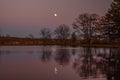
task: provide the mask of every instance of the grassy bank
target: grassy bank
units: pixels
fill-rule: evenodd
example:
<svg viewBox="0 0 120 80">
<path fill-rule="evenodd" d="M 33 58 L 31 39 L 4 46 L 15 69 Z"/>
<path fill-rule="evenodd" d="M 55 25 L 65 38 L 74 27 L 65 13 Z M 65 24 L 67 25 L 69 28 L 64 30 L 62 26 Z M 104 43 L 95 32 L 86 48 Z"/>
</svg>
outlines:
<svg viewBox="0 0 120 80">
<path fill-rule="evenodd" d="M 101 48 L 99 47 L 104 48 L 120 48 L 120 44 L 119 43 L 117 44 L 81 44 L 81 41 L 80 40 L 76 41 L 73 41 L 69 39 L 64 41 L 63 40 L 55 39 L 48 39 L 50 40 L 46 39 L 48 40 L 44 39 L 40 39 L 36 38 L 38 39 L 27 38 L 23 38 L 9 37 L 0 37 L 0 46 L 38 46 L 45 45 L 43 46 L 47 45 L 51 45 L 66 46 L 70 46 L 75 47 L 79 46 L 84 47 L 97 47 Z"/>
<path fill-rule="evenodd" d="M 120 48 L 120 45 L 116 45 L 108 44 L 81 44 L 77 45 L 79 44 L 75 45 L 72 45 L 68 44 L 64 45 L 58 44 L 4 44 L 0 45 L 1 46 L 44 46 L 42 45 L 47 46 L 55 46 L 53 45 L 61 46 L 65 46 L 78 47 L 87 47 L 100 48 Z"/>
</svg>

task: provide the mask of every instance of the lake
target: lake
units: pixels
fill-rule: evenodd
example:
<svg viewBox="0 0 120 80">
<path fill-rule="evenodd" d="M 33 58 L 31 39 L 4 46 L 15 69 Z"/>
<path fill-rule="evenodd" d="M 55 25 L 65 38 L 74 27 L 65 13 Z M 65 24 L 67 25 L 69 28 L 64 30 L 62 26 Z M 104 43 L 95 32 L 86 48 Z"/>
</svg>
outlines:
<svg viewBox="0 0 120 80">
<path fill-rule="evenodd" d="M 76 47 L 70 47 L 52 46 L 1 46 L 0 49 L 0 80 L 119 80 L 120 78 L 120 49 L 108 48 L 102 48 Z"/>
</svg>

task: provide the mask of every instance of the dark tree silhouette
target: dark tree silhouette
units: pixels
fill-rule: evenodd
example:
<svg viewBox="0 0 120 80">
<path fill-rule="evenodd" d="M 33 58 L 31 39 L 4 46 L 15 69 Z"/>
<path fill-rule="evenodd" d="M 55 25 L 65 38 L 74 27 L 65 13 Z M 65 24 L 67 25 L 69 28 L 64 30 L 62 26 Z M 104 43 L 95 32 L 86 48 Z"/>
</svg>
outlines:
<svg viewBox="0 0 120 80">
<path fill-rule="evenodd" d="M 108 11 L 106 15 L 106 19 L 110 22 L 114 22 L 116 25 L 120 25 L 120 0 L 113 0 L 112 5 L 111 3 L 111 7 Z"/>
<path fill-rule="evenodd" d="M 105 16 L 107 21 L 108 21 L 107 26 L 106 25 L 105 30 L 110 32 L 110 34 L 106 34 L 110 37 L 110 39 L 114 40 L 113 39 L 119 40 L 117 39 L 120 39 L 120 0 L 113 0 L 113 1 L 110 8 L 109 9 Z"/>
<path fill-rule="evenodd" d="M 79 16 L 73 24 L 73 28 L 86 40 L 88 40 L 89 43 L 90 41 L 90 40 L 94 34 L 95 30 L 95 24 L 97 20 L 98 16 L 97 14 L 93 14 L 83 13 L 85 14 L 80 14 Z"/>
<path fill-rule="evenodd" d="M 46 28 L 42 28 L 40 31 L 40 37 L 43 39 L 51 39 L 52 35 L 52 31 L 51 33 L 50 29 Z"/>
<path fill-rule="evenodd" d="M 65 25 L 66 24 L 62 24 L 60 25 L 54 30 L 55 36 L 56 38 L 60 40 L 60 44 L 65 45 L 67 44 L 67 40 L 70 36 L 70 30 L 69 26 Z"/>
<path fill-rule="evenodd" d="M 69 38 L 70 34 L 70 30 L 69 26 L 65 25 L 66 24 L 62 24 L 60 25 L 54 30 L 55 34 L 55 36 L 57 39 L 61 39 L 64 40 Z"/>
</svg>

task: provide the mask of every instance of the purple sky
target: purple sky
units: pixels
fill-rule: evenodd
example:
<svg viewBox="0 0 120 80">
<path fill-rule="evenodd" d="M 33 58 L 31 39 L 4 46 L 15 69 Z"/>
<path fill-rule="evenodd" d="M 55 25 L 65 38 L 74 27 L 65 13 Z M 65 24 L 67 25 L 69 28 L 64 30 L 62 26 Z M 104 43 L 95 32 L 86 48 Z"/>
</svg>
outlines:
<svg viewBox="0 0 120 80">
<path fill-rule="evenodd" d="M 52 29 L 60 24 L 66 24 L 70 26 L 75 20 L 75 18 L 77 18 L 79 14 L 87 12 L 90 13 L 96 13 L 100 15 L 104 15 L 110 6 L 112 0 L 0 0 L 0 33 L 3 35 L 10 34 L 8 35 L 15 36 L 26 36 L 31 33 L 35 35 L 38 35 L 39 32 L 41 27 L 48 27 Z M 54 15 L 56 12 L 58 16 L 56 18 Z"/>
</svg>

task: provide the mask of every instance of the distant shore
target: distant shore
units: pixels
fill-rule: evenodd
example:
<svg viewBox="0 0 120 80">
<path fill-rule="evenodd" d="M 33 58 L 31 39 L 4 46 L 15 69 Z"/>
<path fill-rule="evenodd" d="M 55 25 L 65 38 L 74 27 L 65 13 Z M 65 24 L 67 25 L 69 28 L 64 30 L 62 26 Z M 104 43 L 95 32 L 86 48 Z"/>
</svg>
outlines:
<svg viewBox="0 0 120 80">
<path fill-rule="evenodd" d="M 69 46 L 79 46 L 80 41 L 78 40 L 73 42 L 71 39 L 62 40 L 60 39 L 47 39 L 33 38 L 25 38 L 11 37 L 0 37 L 0 45 L 3 46 L 34 46 L 47 45 L 56 45 Z"/>
<path fill-rule="evenodd" d="M 98 43 L 94 44 L 86 44 L 88 43 L 84 44 L 86 43 L 81 43 L 81 41 L 80 40 L 74 41 L 73 41 L 69 39 L 65 40 L 65 41 L 57 39 L 48 39 L 50 40 L 46 39 L 48 40 L 44 39 L 40 39 L 36 38 L 37 39 L 27 38 L 23 38 L 9 37 L 0 37 L 0 46 L 44 46 L 42 45 L 46 46 L 51 45 L 63 46 L 67 46 L 78 47 L 78 46 L 85 47 L 89 47 L 104 48 L 120 48 L 120 44 L 96 44 Z"/>
</svg>

